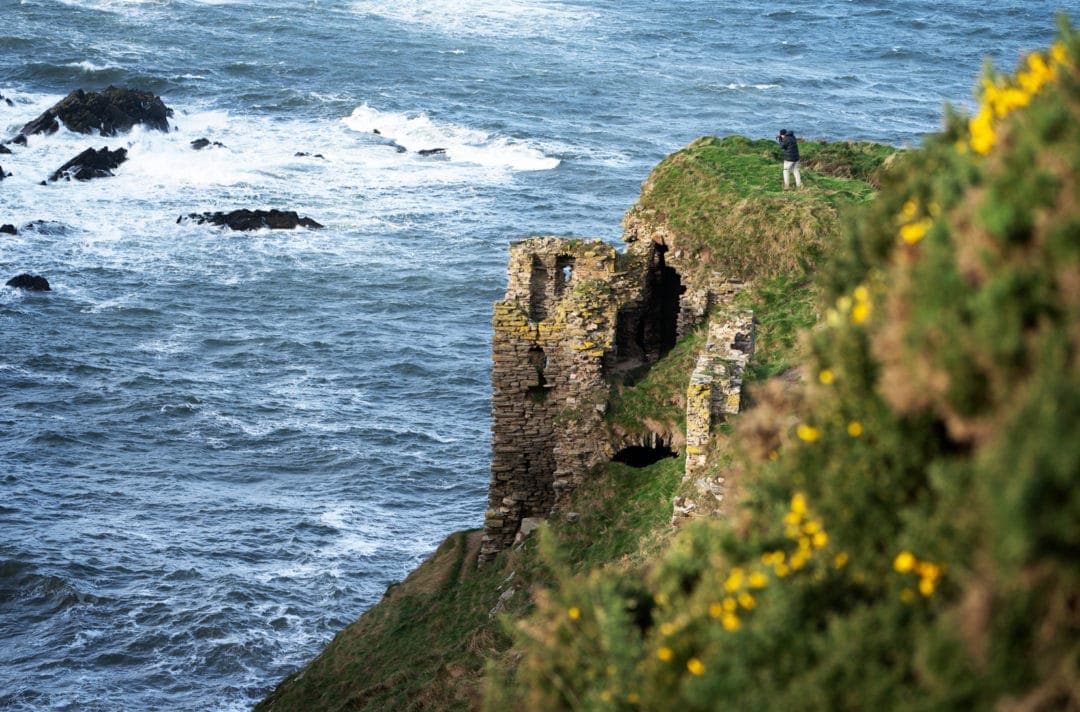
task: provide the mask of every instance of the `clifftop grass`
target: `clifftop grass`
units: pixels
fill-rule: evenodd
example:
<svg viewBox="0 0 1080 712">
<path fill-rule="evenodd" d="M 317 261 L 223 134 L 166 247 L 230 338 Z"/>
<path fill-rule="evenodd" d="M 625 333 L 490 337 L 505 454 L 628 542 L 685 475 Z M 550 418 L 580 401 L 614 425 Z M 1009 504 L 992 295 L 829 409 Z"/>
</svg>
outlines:
<svg viewBox="0 0 1080 712">
<path fill-rule="evenodd" d="M 709 269 L 742 279 L 773 279 L 799 272 L 831 249 L 842 235 L 841 213 L 851 206 L 870 203 L 887 160 L 898 151 L 892 146 L 872 143 L 800 141 L 804 186 L 803 190 L 784 192 L 781 180 L 782 155 L 777 142 L 734 137 L 703 137 L 662 161 L 643 184 L 640 201 L 628 214 L 625 223 L 630 230 L 638 221 L 666 228 L 675 249 L 683 250 Z"/>
</svg>

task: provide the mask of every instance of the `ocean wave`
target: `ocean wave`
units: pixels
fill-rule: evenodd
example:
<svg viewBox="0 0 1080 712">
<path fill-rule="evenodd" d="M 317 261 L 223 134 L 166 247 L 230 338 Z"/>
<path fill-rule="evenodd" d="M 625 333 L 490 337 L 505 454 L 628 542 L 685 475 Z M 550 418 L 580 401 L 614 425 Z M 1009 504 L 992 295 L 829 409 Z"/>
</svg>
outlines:
<svg viewBox="0 0 1080 712">
<path fill-rule="evenodd" d="M 363 103 L 342 121 L 352 130 L 364 133 L 378 132 L 386 139 L 414 152 L 442 148 L 450 161 L 520 171 L 552 170 L 560 164 L 560 159 L 546 156 L 538 149 L 516 140 L 449 123 L 437 122 L 425 113 L 412 113 L 381 111 Z"/>
<path fill-rule="evenodd" d="M 78 62 L 69 62 L 63 66 L 80 69 L 84 72 L 91 73 L 103 72 L 122 69 L 121 67 L 114 65 L 98 65 L 86 60 Z"/>
<path fill-rule="evenodd" d="M 136 6 L 167 7 L 172 0 L 57 0 L 60 4 L 81 9 L 122 14 Z"/>
</svg>

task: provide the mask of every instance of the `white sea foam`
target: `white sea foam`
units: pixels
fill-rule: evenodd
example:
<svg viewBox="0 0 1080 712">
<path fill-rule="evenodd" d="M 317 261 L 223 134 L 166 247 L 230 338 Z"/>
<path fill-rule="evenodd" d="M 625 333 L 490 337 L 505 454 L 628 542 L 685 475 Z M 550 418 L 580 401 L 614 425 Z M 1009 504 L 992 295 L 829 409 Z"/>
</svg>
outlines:
<svg viewBox="0 0 1080 712">
<path fill-rule="evenodd" d="M 726 85 L 726 89 L 731 90 L 742 90 L 751 88 L 763 91 L 780 87 L 778 84 L 760 83 L 750 84 L 733 82 Z"/>
<path fill-rule="evenodd" d="M 345 520 L 346 510 L 343 506 L 338 506 L 321 513 L 319 517 L 319 521 L 336 529 L 343 529 L 346 525 Z"/>
<path fill-rule="evenodd" d="M 169 232 L 202 237 L 217 233 L 216 229 L 186 225 L 170 227 L 182 213 L 243 208 L 276 208 L 296 210 L 332 227 L 363 232 L 406 226 L 419 218 L 426 225 L 428 216 L 483 211 L 486 198 L 466 188 L 512 183 L 516 172 L 554 169 L 561 161 L 544 151 L 574 154 L 574 148 L 504 136 L 433 119 L 428 114 L 381 111 L 364 104 L 342 120 L 298 115 L 282 121 L 266 116 L 242 116 L 219 109 L 177 105 L 164 98 L 177 111 L 168 134 L 139 128 L 117 137 L 85 136 L 62 129 L 51 136 L 30 136 L 26 147 L 14 147 L 17 155 L 2 163 L 15 175 L 5 180 L 0 202 L 5 221 L 19 226 L 34 220 L 62 219 L 67 232 L 88 249 L 87 262 L 107 256 L 107 265 L 133 259 L 127 244 Z M 37 185 L 70 158 L 89 147 L 127 148 L 127 159 L 111 177 L 83 183 L 61 181 L 43 186 Z M 21 95 L 16 110 L 4 114 L 0 134 L 11 134 L 63 97 L 59 95 Z M 297 231 L 287 243 L 300 250 L 330 239 L 313 231 Z M 280 234 L 251 241 L 252 250 L 280 250 Z M 221 144 L 195 151 L 190 143 L 202 137 Z M 445 155 L 419 156 L 417 150 L 444 147 Z M 409 150 L 398 154 L 389 144 L 391 140 Z M 383 137 L 372 134 L 379 127 Z"/>
<path fill-rule="evenodd" d="M 135 7 L 146 6 L 166 7 L 172 0 L 56 0 L 62 4 L 70 7 L 116 13 L 124 13 Z"/>
<path fill-rule="evenodd" d="M 520 171 L 549 170 L 559 166 L 560 159 L 545 156 L 538 148 L 504 136 L 495 136 L 482 131 L 444 122 L 438 122 L 422 112 L 412 114 L 379 110 L 364 104 L 355 109 L 343 122 L 350 128 L 361 133 L 373 133 L 376 129 L 386 139 L 394 142 L 412 152 L 440 148 L 445 150 L 445 156 L 451 161 Z"/>
<path fill-rule="evenodd" d="M 536 37 L 540 36 L 557 37 L 573 30 L 587 27 L 597 19 L 597 13 L 562 3 L 539 0 L 503 0 L 497 3 L 486 0 L 356 0 L 352 6 L 356 12 L 385 18 L 413 28 L 419 27 L 427 31 L 436 31 L 454 36 Z"/>
</svg>

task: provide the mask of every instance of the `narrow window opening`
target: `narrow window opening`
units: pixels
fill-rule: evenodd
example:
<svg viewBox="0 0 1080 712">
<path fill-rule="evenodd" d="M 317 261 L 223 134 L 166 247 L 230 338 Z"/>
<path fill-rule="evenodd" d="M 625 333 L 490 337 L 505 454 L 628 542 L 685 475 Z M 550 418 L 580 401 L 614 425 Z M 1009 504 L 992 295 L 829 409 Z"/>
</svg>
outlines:
<svg viewBox="0 0 1080 712">
<path fill-rule="evenodd" d="M 534 321 L 541 321 L 547 318 L 548 312 L 548 305 L 547 284 L 549 277 L 549 273 L 542 260 L 537 255 L 533 255 L 530 276 L 530 318 Z"/>
<path fill-rule="evenodd" d="M 528 353 L 528 363 L 535 369 L 536 381 L 527 388 L 527 393 L 532 400 L 536 402 L 541 402 L 546 400 L 548 394 L 547 381 L 545 374 L 547 363 L 546 355 L 543 349 L 537 346 L 533 346 Z"/>
<path fill-rule="evenodd" d="M 561 256 L 556 258 L 555 271 L 555 295 L 560 297 L 572 280 L 574 267 L 574 257 Z"/>
<path fill-rule="evenodd" d="M 638 337 L 638 342 L 650 363 L 657 361 L 669 352 L 677 342 L 678 322 L 681 296 L 686 290 L 677 271 L 665 263 L 666 246 L 656 245 L 648 276 L 647 295 Z"/>
</svg>

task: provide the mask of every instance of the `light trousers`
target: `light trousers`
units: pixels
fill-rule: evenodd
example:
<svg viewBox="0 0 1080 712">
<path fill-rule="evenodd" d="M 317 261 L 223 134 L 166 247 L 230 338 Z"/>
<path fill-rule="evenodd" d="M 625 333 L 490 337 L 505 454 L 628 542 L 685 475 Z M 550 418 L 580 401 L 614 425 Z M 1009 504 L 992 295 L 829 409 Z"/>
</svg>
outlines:
<svg viewBox="0 0 1080 712">
<path fill-rule="evenodd" d="M 802 187 L 801 176 L 799 166 L 799 161 L 785 161 L 783 163 L 783 183 L 785 188 L 789 187 L 790 175 L 793 171 L 797 187 Z"/>
</svg>

